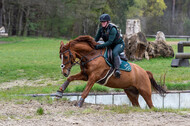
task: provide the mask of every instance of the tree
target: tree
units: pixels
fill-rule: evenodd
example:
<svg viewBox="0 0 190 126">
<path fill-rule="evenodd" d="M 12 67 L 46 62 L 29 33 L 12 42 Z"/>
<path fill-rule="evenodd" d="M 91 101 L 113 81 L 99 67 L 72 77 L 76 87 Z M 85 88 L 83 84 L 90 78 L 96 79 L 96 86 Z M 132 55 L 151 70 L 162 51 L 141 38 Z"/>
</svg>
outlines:
<svg viewBox="0 0 190 126">
<path fill-rule="evenodd" d="M 3 8 L 3 23 L 6 27 L 10 35 L 20 35 L 18 36 L 25 35 L 23 36 L 29 35 L 52 36 L 67 36 L 72 37 L 84 34 L 95 35 L 97 29 L 99 25 L 99 16 L 103 13 L 109 13 L 114 21 L 112 22 L 116 22 L 124 28 L 126 18 L 125 13 L 126 12 L 130 2 L 123 0 L 118 1 L 110 0 L 55 0 L 57 1 L 51 0 L 39 0 L 41 1 L 35 0 L 8 0 L 4 1 Z M 118 5 L 114 8 L 113 5 Z M 132 1 L 134 0 L 129 0 Z"/>
<path fill-rule="evenodd" d="M 129 10 L 127 16 L 129 18 L 135 18 L 145 16 L 160 16 L 164 14 L 164 12 L 163 12 L 167 7 L 164 1 L 165 0 L 134 0 L 134 5 L 130 7 L 129 6 Z"/>
<path fill-rule="evenodd" d="M 108 5 L 110 10 L 109 14 L 111 15 L 112 22 L 119 26 L 121 30 L 125 32 L 126 24 L 126 20 L 128 13 L 129 15 L 128 11 L 130 7 L 134 5 L 134 1 L 132 0 L 107 0 L 107 5 Z"/>
</svg>

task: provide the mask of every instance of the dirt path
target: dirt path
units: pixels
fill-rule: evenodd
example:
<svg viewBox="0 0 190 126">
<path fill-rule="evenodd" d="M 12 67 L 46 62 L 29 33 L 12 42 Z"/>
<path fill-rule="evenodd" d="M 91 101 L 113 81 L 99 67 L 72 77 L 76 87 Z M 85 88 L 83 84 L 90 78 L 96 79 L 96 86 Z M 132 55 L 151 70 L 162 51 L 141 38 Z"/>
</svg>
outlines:
<svg viewBox="0 0 190 126">
<path fill-rule="evenodd" d="M 172 113 L 152 112 L 136 112 L 124 114 L 118 114 L 104 109 L 104 106 L 98 105 L 86 104 L 81 108 L 73 106 L 74 102 L 62 101 L 56 101 L 51 104 L 42 104 L 36 101 L 30 101 L 25 103 L 20 104 L 16 104 L 12 102 L 4 103 L 0 102 L 0 126 L 72 126 L 110 126 L 141 126 L 153 126 L 157 125 L 162 126 L 160 125 L 169 126 L 180 126 L 178 125 L 188 126 L 190 121 L 190 112 L 182 115 Z M 36 112 L 39 107 L 43 108 L 45 114 L 41 115 L 37 115 Z"/>
<path fill-rule="evenodd" d="M 26 86 L 30 86 L 34 87 L 41 86 L 48 86 L 46 85 L 53 83 L 51 84 L 55 84 L 58 82 L 56 81 L 52 81 L 52 80 L 48 78 L 46 79 L 32 80 L 25 80 L 27 79 L 18 80 L 7 82 L 1 83 L 0 85 L 0 89 L 7 89 L 17 86 L 21 87 Z"/>
</svg>

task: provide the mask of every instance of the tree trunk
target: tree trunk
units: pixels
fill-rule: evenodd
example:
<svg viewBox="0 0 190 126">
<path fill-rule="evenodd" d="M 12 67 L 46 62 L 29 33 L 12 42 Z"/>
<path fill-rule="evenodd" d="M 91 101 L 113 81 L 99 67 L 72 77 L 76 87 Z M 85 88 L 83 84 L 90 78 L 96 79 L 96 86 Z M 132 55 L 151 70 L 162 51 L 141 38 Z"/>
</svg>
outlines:
<svg viewBox="0 0 190 126">
<path fill-rule="evenodd" d="M 7 30 L 9 34 L 9 35 L 13 35 L 13 20 L 12 22 L 13 18 L 13 10 L 11 9 L 8 13 L 8 21 Z"/>
<path fill-rule="evenodd" d="M 173 0 L 172 9 L 172 23 L 174 23 L 175 15 L 175 0 Z"/>
<path fill-rule="evenodd" d="M 2 0 L 0 0 L 0 27 L 4 26 L 2 24 L 2 3 L 3 5 Z"/>
<path fill-rule="evenodd" d="M 23 12 L 21 8 L 20 10 L 19 18 L 18 31 L 18 36 L 21 36 L 22 31 L 22 27 L 23 21 L 22 23 L 23 19 Z"/>
<path fill-rule="evenodd" d="M 87 25 L 84 19 L 83 22 L 83 34 L 86 35 L 86 25 Z"/>
<path fill-rule="evenodd" d="M 2 15 L 4 24 L 3 24 L 5 27 L 5 32 L 8 32 L 8 28 L 6 18 L 5 9 L 4 0 L 2 0 Z"/>
<path fill-rule="evenodd" d="M 30 6 L 27 7 L 26 16 L 26 20 L 25 18 L 26 22 L 25 23 L 23 35 L 26 36 L 27 36 L 28 30 L 29 20 L 30 10 Z"/>
</svg>

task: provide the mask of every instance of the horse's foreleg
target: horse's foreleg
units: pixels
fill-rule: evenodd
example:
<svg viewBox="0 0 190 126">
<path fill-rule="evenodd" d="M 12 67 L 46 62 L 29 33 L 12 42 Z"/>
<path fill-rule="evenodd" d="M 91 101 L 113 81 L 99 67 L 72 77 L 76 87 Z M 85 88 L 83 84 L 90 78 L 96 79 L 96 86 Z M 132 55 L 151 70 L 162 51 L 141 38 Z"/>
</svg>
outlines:
<svg viewBox="0 0 190 126">
<path fill-rule="evenodd" d="M 72 82 L 70 81 L 78 80 L 82 80 L 87 81 L 87 76 L 86 76 L 81 72 L 77 74 L 69 77 L 68 79 L 67 77 L 67 81 Z"/>
<path fill-rule="evenodd" d="M 81 73 L 83 72 L 81 72 L 75 75 L 71 76 L 68 78 L 67 79 L 62 85 L 60 88 L 60 91 L 64 92 L 64 91 L 67 87 L 71 81 L 78 80 L 83 80 L 87 81 L 87 77 L 86 76 Z"/>
<path fill-rule="evenodd" d="M 67 79 L 62 85 L 59 89 L 59 91 L 57 91 L 57 95 L 60 97 L 62 97 L 62 94 L 67 87 L 71 81 L 78 80 L 83 80 L 87 81 L 87 77 L 86 76 L 81 73 L 83 72 L 81 72 L 75 75 L 71 76 L 68 78 Z"/>
<path fill-rule="evenodd" d="M 95 80 L 93 79 L 89 79 L 86 87 L 85 86 L 85 90 L 84 90 L 80 99 L 77 105 L 79 106 L 77 107 L 82 107 L 83 103 L 85 99 L 88 95 L 95 82 Z"/>
</svg>

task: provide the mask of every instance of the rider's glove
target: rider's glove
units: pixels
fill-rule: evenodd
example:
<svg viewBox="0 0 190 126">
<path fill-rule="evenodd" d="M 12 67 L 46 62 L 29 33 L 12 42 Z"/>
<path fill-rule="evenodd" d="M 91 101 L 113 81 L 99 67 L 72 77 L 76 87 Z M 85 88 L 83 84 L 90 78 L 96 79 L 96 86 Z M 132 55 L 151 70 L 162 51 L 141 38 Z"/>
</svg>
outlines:
<svg viewBox="0 0 190 126">
<path fill-rule="evenodd" d="M 101 49 L 101 45 L 96 45 L 95 47 L 96 51 L 97 49 Z"/>
<path fill-rule="evenodd" d="M 98 49 L 98 45 L 95 45 L 95 49 L 97 50 Z"/>
</svg>

